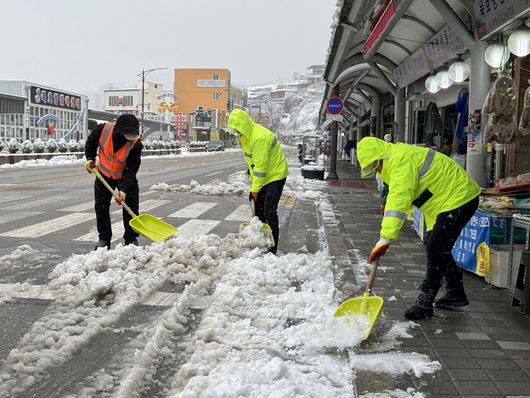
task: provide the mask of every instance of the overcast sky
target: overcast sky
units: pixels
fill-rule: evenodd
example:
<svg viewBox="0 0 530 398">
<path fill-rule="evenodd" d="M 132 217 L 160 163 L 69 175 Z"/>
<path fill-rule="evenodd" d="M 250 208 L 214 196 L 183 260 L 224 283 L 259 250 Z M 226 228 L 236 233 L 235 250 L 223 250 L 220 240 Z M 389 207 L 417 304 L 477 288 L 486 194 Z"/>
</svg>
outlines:
<svg viewBox="0 0 530 398">
<path fill-rule="evenodd" d="M 303 73 L 311 65 L 325 63 L 332 32 L 333 17 L 337 7 L 334 0 L 84 0 L 0 0 L 2 11 L 0 29 L 2 40 L 2 55 L 0 62 L 0 79 L 19 79 L 83 94 L 92 91 L 98 91 L 101 85 L 112 83 L 120 88 L 135 87 L 137 76 L 141 71 L 164 66 L 168 69 L 150 73 L 146 79 L 164 84 L 164 90 L 173 90 L 173 69 L 187 67 L 216 67 L 229 69 L 232 74 L 232 84 L 243 86 L 290 81 L 294 72 Z"/>
</svg>

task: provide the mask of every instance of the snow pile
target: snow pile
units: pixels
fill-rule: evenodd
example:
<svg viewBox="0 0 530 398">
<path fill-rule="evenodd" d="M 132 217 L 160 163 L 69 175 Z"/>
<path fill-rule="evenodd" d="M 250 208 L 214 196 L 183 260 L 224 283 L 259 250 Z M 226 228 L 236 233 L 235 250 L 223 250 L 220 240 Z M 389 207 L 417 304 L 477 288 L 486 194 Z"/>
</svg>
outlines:
<svg viewBox="0 0 530 398">
<path fill-rule="evenodd" d="M 154 190 L 172 192 L 182 192 L 200 195 L 218 196 L 237 195 L 247 195 L 250 191 L 250 183 L 244 171 L 240 171 L 233 174 L 228 178 L 227 182 L 215 181 L 209 184 L 202 185 L 192 179 L 189 185 L 182 184 L 173 188 L 163 181 L 159 183 L 151 186 L 149 190 Z M 326 181 L 312 180 L 309 181 L 301 176 L 289 175 L 283 190 L 283 196 L 294 197 L 301 199 L 321 199 L 325 198 L 326 194 L 322 192 L 322 188 L 326 186 Z"/>
</svg>

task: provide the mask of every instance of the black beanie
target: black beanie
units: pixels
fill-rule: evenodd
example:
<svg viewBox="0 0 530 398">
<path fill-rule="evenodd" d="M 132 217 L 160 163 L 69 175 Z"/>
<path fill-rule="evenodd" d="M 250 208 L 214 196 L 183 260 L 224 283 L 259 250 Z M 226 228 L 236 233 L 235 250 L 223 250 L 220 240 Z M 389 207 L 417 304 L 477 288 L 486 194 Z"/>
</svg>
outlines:
<svg viewBox="0 0 530 398">
<path fill-rule="evenodd" d="M 130 114 L 121 114 L 118 118 L 115 124 L 114 133 L 120 133 L 124 135 L 128 140 L 133 140 L 139 137 L 139 124 L 138 120 L 134 115 Z"/>
</svg>

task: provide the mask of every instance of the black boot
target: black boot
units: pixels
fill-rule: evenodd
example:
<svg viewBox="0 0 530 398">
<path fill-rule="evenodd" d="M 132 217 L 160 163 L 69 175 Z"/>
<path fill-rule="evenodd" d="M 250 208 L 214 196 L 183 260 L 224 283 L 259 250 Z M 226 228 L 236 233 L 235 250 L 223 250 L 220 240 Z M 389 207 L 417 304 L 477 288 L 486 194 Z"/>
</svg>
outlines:
<svg viewBox="0 0 530 398">
<path fill-rule="evenodd" d="M 437 308 L 462 307 L 470 304 L 465 293 L 463 282 L 463 275 L 460 269 L 451 269 L 449 273 L 446 274 L 443 279 L 442 287 L 445 293 L 443 297 L 435 301 L 434 306 Z"/>
<path fill-rule="evenodd" d="M 418 319 L 422 319 L 433 316 L 433 302 L 439 289 L 433 289 L 424 281 L 420 289 L 421 292 L 416 300 L 415 304 L 404 313 L 405 318 L 414 320 Z"/>
<path fill-rule="evenodd" d="M 438 308 L 463 307 L 469 305 L 469 302 L 466 295 L 464 289 L 456 291 L 452 290 L 447 290 L 445 295 L 439 299 L 435 301 L 434 306 Z"/>
</svg>

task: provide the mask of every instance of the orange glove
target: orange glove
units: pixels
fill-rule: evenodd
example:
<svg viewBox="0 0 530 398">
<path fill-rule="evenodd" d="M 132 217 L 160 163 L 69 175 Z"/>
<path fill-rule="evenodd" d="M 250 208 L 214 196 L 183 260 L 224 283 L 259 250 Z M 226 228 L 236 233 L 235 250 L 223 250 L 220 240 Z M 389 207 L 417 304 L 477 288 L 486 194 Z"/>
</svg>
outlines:
<svg viewBox="0 0 530 398">
<path fill-rule="evenodd" d="M 94 160 L 90 160 L 86 162 L 85 167 L 86 168 L 88 173 L 90 174 L 93 172 L 88 169 L 95 169 L 96 165 Z"/>
<path fill-rule="evenodd" d="M 126 195 L 124 192 L 120 191 L 119 191 L 119 198 L 116 198 L 115 196 L 115 202 L 120 205 L 121 205 L 122 200 L 124 203 Z"/>
<path fill-rule="evenodd" d="M 382 205 L 380 208 L 381 214 L 384 215 L 385 209 L 385 205 Z"/>
<path fill-rule="evenodd" d="M 369 263 L 373 262 L 377 254 L 379 254 L 379 256 L 383 256 L 388 248 L 391 242 L 391 241 L 385 238 L 381 237 L 372 251 L 369 258 Z"/>
<path fill-rule="evenodd" d="M 258 193 L 256 192 L 251 192 L 249 196 L 249 200 L 253 200 L 252 199 L 257 203 L 258 195 Z"/>
</svg>

